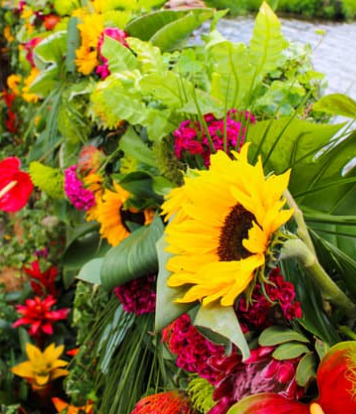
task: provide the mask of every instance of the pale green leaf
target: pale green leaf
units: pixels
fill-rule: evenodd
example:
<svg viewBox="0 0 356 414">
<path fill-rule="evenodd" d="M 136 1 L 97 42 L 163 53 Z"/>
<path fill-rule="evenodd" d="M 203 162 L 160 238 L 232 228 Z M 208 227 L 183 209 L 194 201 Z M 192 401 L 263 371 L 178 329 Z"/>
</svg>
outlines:
<svg viewBox="0 0 356 414">
<path fill-rule="evenodd" d="M 293 359 L 299 357 L 304 354 L 310 352 L 309 348 L 305 345 L 300 343 L 301 342 L 288 342 L 278 346 L 274 351 L 272 355 L 274 359 L 280 360 L 284 360 Z"/>
<path fill-rule="evenodd" d="M 149 42 L 144 42 L 137 38 L 130 37 L 126 39 L 130 47 L 136 55 L 136 59 L 140 62 L 141 66 L 141 71 L 148 74 L 151 73 L 159 73 L 163 72 L 167 70 L 167 66 L 164 62 L 159 48 L 154 46 Z"/>
<path fill-rule="evenodd" d="M 273 327 L 266 328 L 261 334 L 259 338 L 259 344 L 262 346 L 273 346 L 292 341 L 297 341 L 301 342 L 308 343 L 309 341 L 305 336 L 293 330 L 284 327 L 278 326 L 271 326 Z"/>
<path fill-rule="evenodd" d="M 356 102 L 350 97 L 346 95 L 342 94 L 330 94 L 323 97 L 313 105 L 313 110 L 317 111 L 321 111 L 329 114 L 343 116 L 351 118 L 356 119 Z"/>
<path fill-rule="evenodd" d="M 102 53 L 104 57 L 108 59 L 109 69 L 111 73 L 117 73 L 129 70 L 129 71 L 138 68 L 138 63 L 135 57 L 131 51 L 126 47 L 116 40 L 108 36 L 104 36 L 104 42 L 102 48 Z"/>
<path fill-rule="evenodd" d="M 316 356 L 314 352 L 310 352 L 305 355 L 300 361 L 297 367 L 296 374 L 296 380 L 298 385 L 302 387 L 304 387 L 308 384 L 310 380 L 314 379 L 316 376 L 316 369 L 317 361 Z"/>
<path fill-rule="evenodd" d="M 103 258 L 97 258 L 91 260 L 84 265 L 80 270 L 76 278 L 88 283 L 95 284 L 101 284 L 100 275 L 101 268 L 103 260 Z"/>
<path fill-rule="evenodd" d="M 245 337 L 242 331 L 235 312 L 232 307 L 225 307 L 218 305 L 212 305 L 208 306 L 200 306 L 194 322 L 195 325 L 208 329 L 226 338 L 238 347 L 242 354 L 244 361 L 250 357 L 250 351 Z"/>
</svg>

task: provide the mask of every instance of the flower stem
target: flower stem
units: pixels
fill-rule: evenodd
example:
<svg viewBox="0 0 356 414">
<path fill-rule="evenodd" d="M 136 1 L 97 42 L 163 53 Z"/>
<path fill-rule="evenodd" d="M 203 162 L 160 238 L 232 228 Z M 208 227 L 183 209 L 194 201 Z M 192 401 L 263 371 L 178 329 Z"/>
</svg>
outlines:
<svg viewBox="0 0 356 414">
<path fill-rule="evenodd" d="M 356 316 L 356 308 L 354 304 L 328 275 L 319 263 L 315 254 L 310 249 L 305 242 L 298 238 L 289 238 L 284 244 L 281 254 L 281 259 L 290 258 L 296 258 L 301 263 L 317 285 L 319 287 L 324 298 L 328 300 L 338 307 L 344 310 L 347 316 L 351 318 Z"/>
<path fill-rule="evenodd" d="M 286 199 L 289 206 L 294 209 L 294 218 L 296 222 L 298 227 L 297 232 L 298 235 L 314 255 L 316 256 L 315 249 L 312 240 L 308 231 L 307 226 L 304 220 L 303 214 L 301 210 L 289 191 L 290 190 L 285 190 L 284 195 Z"/>
</svg>

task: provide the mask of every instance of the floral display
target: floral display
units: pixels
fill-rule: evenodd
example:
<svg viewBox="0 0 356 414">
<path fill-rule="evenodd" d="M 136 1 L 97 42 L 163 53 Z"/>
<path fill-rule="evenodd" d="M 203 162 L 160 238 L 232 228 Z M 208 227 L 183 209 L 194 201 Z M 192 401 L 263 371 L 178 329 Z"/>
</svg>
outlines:
<svg viewBox="0 0 356 414">
<path fill-rule="evenodd" d="M 355 101 L 341 92 L 323 96 L 323 74 L 316 71 L 311 60 L 312 47 L 288 40 L 273 9 L 264 1 L 256 15 L 249 43 L 233 42 L 219 33 L 226 11 L 216 10 L 214 2 L 146 0 L 50 0 L 13 2 L 4 0 L 0 9 L 1 53 L 0 148 L 0 412 L 6 414 L 355 414 L 356 307 L 355 130 Z"/>
</svg>

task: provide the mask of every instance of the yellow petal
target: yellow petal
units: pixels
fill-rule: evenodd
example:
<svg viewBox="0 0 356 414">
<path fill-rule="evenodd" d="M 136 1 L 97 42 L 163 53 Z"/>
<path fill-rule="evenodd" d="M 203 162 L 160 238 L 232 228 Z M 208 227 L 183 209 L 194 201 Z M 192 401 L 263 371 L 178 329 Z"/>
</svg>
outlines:
<svg viewBox="0 0 356 414">
<path fill-rule="evenodd" d="M 30 360 L 35 361 L 42 358 L 43 355 L 40 349 L 28 342 L 26 344 L 26 351 L 27 355 Z"/>
<path fill-rule="evenodd" d="M 49 382 L 50 378 L 50 375 L 48 374 L 36 374 L 35 379 L 36 385 L 40 386 L 41 387 L 45 385 Z"/>
<path fill-rule="evenodd" d="M 35 372 L 34 372 L 32 363 L 30 361 L 26 361 L 24 362 L 19 364 L 11 368 L 11 371 L 16 375 L 26 378 L 34 378 L 35 376 Z"/>
<path fill-rule="evenodd" d="M 62 369 L 58 369 L 54 370 L 51 374 L 51 380 L 54 380 L 59 377 L 63 376 L 67 376 L 70 372 L 68 370 Z"/>
</svg>

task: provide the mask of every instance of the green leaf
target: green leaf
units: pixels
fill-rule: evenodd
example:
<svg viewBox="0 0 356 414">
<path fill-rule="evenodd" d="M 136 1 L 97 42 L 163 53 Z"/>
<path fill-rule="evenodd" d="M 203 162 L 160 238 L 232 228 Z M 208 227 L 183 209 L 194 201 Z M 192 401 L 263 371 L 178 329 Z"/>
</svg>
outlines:
<svg viewBox="0 0 356 414">
<path fill-rule="evenodd" d="M 258 341 L 259 341 L 260 346 L 272 346 L 282 344 L 287 342 L 296 341 L 307 343 L 310 341 L 303 335 L 298 332 L 292 330 L 284 327 L 278 326 L 271 326 L 273 327 L 266 328 L 261 334 Z"/>
<path fill-rule="evenodd" d="M 175 300 L 183 296 L 187 289 L 183 287 L 172 288 L 167 285 L 167 281 L 171 274 L 166 268 L 167 261 L 173 255 L 165 250 L 167 246 L 163 235 L 156 244 L 159 266 L 159 270 L 157 279 L 156 300 L 155 325 L 155 332 L 161 332 L 166 326 L 193 307 L 195 305 L 189 304 L 184 304 L 176 303 Z"/>
<path fill-rule="evenodd" d="M 277 17 L 267 3 L 263 2 L 256 18 L 252 38 L 250 42 L 250 61 L 254 68 L 255 74 L 255 78 L 263 75 L 276 68 L 281 60 L 283 51 L 288 45 L 288 43 L 281 33 L 281 25 Z"/>
<path fill-rule="evenodd" d="M 131 22 L 126 26 L 125 31 L 129 33 L 131 37 L 136 37 L 144 41 L 148 41 L 158 31 L 166 25 L 184 16 L 186 13 L 185 11 L 159 10 L 139 17 Z"/>
<path fill-rule="evenodd" d="M 162 234 L 164 227 L 160 217 L 156 216 L 151 224 L 147 226 L 143 226 L 134 232 L 115 247 L 111 248 L 104 258 L 101 271 L 101 279 L 103 287 L 108 290 L 132 280 L 143 276 L 156 273 L 158 269 L 157 253 L 155 248 L 155 244 Z"/>
<path fill-rule="evenodd" d="M 93 284 L 101 284 L 100 276 L 101 268 L 103 262 L 103 258 L 97 258 L 91 260 L 84 265 L 80 270 L 78 276 L 77 274 L 77 279 Z"/>
<path fill-rule="evenodd" d="M 296 374 L 296 380 L 298 385 L 302 387 L 306 387 L 310 380 L 311 380 L 316 377 L 316 369 L 317 361 L 316 356 L 314 352 L 309 352 L 311 353 L 306 354 L 300 361 L 297 367 Z"/>
<path fill-rule="evenodd" d="M 226 338 L 236 345 L 240 349 L 244 361 L 250 357 L 250 351 L 245 337 L 242 331 L 233 307 L 225 307 L 218 305 L 211 305 L 209 306 L 200 306 L 194 322 L 194 325 L 206 328 Z"/>
<path fill-rule="evenodd" d="M 99 232 L 91 232 L 81 237 L 77 238 L 71 243 L 69 245 L 65 251 L 62 257 L 62 263 L 64 267 L 68 270 L 78 270 L 84 266 L 88 261 L 94 258 L 98 258 L 103 257 L 110 247 L 105 241 L 100 240 Z"/>
<path fill-rule="evenodd" d="M 102 53 L 104 57 L 108 59 L 109 68 L 111 73 L 119 73 L 125 71 L 130 71 L 138 67 L 138 63 L 135 57 L 131 51 L 126 47 L 116 40 L 110 37 L 105 35 L 104 38 L 104 42 L 102 48 Z"/>
<path fill-rule="evenodd" d="M 152 152 L 137 134 L 131 125 L 121 138 L 120 137 L 119 148 L 126 154 L 141 162 L 156 168 L 156 162 L 154 156 Z"/>
<path fill-rule="evenodd" d="M 195 11 L 191 11 L 183 17 L 169 23 L 157 31 L 150 39 L 153 45 L 158 46 L 163 51 L 169 51 L 174 49 L 181 45 L 182 42 L 196 29 L 205 21 L 209 19 L 213 16 L 213 11 L 208 9 L 195 9 Z"/>
<path fill-rule="evenodd" d="M 313 110 L 317 111 L 321 111 L 329 114 L 343 116 L 351 118 L 356 119 L 356 103 L 353 99 L 346 95 L 342 94 L 330 94 L 323 97 L 313 105 Z"/>
<path fill-rule="evenodd" d="M 67 32 L 63 31 L 59 31 L 51 34 L 35 47 L 34 52 L 34 59 L 36 66 L 40 69 L 44 69 L 48 63 L 55 63 L 58 65 L 63 61 L 63 57 L 66 53 L 67 43 Z"/>
<path fill-rule="evenodd" d="M 159 48 L 154 46 L 148 42 L 141 41 L 140 39 L 130 37 L 126 39 L 126 40 L 130 47 L 136 55 L 136 58 L 141 65 L 141 71 L 148 74 L 151 73 L 160 73 L 165 71 L 168 69 L 166 64 L 164 62 Z"/>
<path fill-rule="evenodd" d="M 41 71 L 35 79 L 30 86 L 29 92 L 32 93 L 38 94 L 44 97 L 52 90 L 58 86 L 59 80 L 58 78 L 59 72 L 57 64 L 52 64 L 45 69 Z"/>
<path fill-rule="evenodd" d="M 291 341 L 293 342 L 288 342 L 280 345 L 275 349 L 272 355 L 274 359 L 280 360 L 293 359 L 298 357 L 305 353 L 309 353 L 310 352 L 309 348 L 305 345 L 300 343 L 301 342 L 295 342 Z"/>
<path fill-rule="evenodd" d="M 76 51 L 80 46 L 80 35 L 78 27 L 78 17 L 71 17 L 68 22 L 67 40 L 66 63 L 66 67 L 68 72 L 76 72 L 75 58 L 76 60 Z"/>
<path fill-rule="evenodd" d="M 330 346 L 326 343 L 318 339 L 316 339 L 315 344 L 315 349 L 318 355 L 320 360 L 321 360 L 328 351 L 330 348 Z"/>
</svg>

